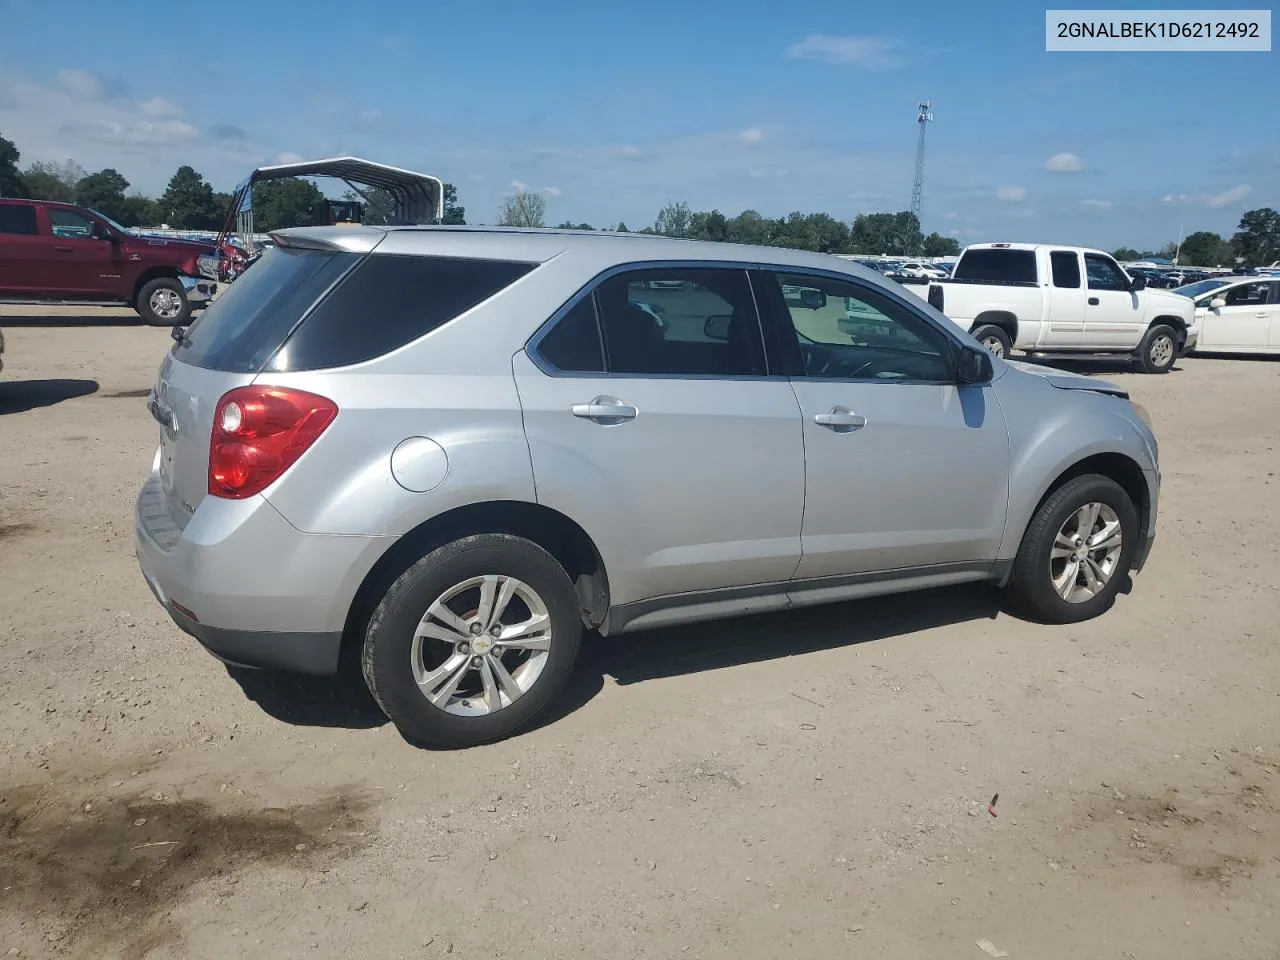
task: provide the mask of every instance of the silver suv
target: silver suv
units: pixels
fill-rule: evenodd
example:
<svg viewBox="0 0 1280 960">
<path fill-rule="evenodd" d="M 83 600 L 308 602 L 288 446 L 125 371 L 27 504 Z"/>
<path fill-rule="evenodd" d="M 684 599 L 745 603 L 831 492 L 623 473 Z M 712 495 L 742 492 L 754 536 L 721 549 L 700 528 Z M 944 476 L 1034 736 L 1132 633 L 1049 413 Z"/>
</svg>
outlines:
<svg viewBox="0 0 1280 960">
<path fill-rule="evenodd" d="M 922 300 L 850 261 L 806 252 L 627 235 L 464 228 L 308 228 L 289 231 L 185 333 L 164 359 L 148 406 L 160 426 L 160 444 L 136 508 L 137 552 L 146 581 L 177 624 L 225 662 L 314 673 L 334 673 L 344 642 L 361 647 L 364 676 L 376 701 L 412 742 L 457 747 L 505 737 L 542 711 L 571 673 L 584 628 L 606 634 L 971 581 L 1001 584 L 1032 619 L 1071 623 L 1103 613 L 1130 571 L 1142 568 L 1154 535 L 1159 485 L 1156 443 L 1145 415 L 1118 386 L 995 358 Z"/>
</svg>

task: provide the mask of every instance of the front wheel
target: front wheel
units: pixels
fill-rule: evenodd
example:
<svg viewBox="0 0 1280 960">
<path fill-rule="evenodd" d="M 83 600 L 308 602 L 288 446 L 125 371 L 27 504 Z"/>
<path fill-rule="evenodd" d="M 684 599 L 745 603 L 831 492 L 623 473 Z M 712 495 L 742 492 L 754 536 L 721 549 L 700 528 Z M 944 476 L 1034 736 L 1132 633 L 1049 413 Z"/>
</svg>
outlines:
<svg viewBox="0 0 1280 960">
<path fill-rule="evenodd" d="M 190 319 L 191 305 L 187 298 L 185 289 L 180 281 L 171 277 L 160 277 L 147 282 L 139 291 L 135 308 L 147 324 L 159 326 L 171 326 L 184 324 Z"/>
<path fill-rule="evenodd" d="M 1033 618 L 1045 622 L 1063 624 L 1088 620 L 1104 612 L 1111 604 L 1130 568 L 1139 536 L 1139 513 L 1121 485 L 1102 475 L 1086 475 L 1073 479 L 1051 493 L 1033 516 L 1020 546 L 1008 588 L 1016 605 Z"/>
<path fill-rule="evenodd" d="M 566 572 L 553 556 L 529 540 L 509 535 L 489 534 L 465 537 L 436 549 L 408 569 L 391 586 L 371 616 L 364 640 L 362 663 L 364 677 L 374 699 L 407 739 L 421 746 L 443 748 L 467 747 L 506 738 L 534 719 L 558 694 L 571 672 L 579 651 L 583 626 L 576 593 Z"/>
<path fill-rule="evenodd" d="M 1177 336 L 1171 328 L 1165 325 L 1156 325 L 1149 329 L 1140 344 L 1137 353 L 1138 364 L 1143 372 L 1154 374 L 1166 373 L 1171 369 L 1176 359 L 1178 350 Z"/>
<path fill-rule="evenodd" d="M 1007 358 L 1012 350 L 1012 341 L 1009 335 L 1003 328 L 994 325 L 987 324 L 981 325 L 971 332 L 972 336 L 997 357 Z"/>
</svg>

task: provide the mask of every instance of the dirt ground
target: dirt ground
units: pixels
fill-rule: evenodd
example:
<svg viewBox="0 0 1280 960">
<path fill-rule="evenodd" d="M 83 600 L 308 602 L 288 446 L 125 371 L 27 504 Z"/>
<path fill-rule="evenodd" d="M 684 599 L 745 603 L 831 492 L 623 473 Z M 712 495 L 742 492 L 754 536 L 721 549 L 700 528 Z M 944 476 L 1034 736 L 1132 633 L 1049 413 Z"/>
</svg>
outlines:
<svg viewBox="0 0 1280 960">
<path fill-rule="evenodd" d="M 692 958 L 842 957 L 1071 959 L 1280 958 L 1280 480 L 1280 361 L 1188 358 L 1166 377 L 1091 368 L 1125 384 L 1156 419 L 1165 474 L 1160 530 L 1148 568 L 1106 616 L 1080 627 L 1034 626 L 1004 613 L 994 592 L 965 588 L 590 642 L 566 702 L 540 727 L 499 745 L 445 754 L 413 750 L 385 722 L 357 682 L 229 672 L 171 624 L 148 592 L 132 558 L 132 499 L 150 464 L 157 432 L 142 403 L 169 339 L 122 313 L 0 309 L 8 349 L 0 389 L 0 956 L 103 958 L 351 957 Z"/>
</svg>

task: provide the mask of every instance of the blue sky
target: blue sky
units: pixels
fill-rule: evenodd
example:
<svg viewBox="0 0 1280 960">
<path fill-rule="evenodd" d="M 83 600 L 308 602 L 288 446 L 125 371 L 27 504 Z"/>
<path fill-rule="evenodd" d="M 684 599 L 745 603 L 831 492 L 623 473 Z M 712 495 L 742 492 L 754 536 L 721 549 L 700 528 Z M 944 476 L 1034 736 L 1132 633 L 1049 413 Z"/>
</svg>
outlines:
<svg viewBox="0 0 1280 960">
<path fill-rule="evenodd" d="M 968 241 L 1005 239 L 1155 247 L 1199 228 L 1230 234 L 1244 209 L 1280 205 L 1280 53 L 1046 53 L 1043 5 L 1020 2 L 954 3 L 889 3 L 651 0 L 641 3 L 382 0 L 232 5 L 242 20 L 223 24 L 161 12 L 153 0 L 39 2 L 0 0 L 0 134 L 16 141 L 25 161 L 74 159 L 89 170 L 114 166 L 144 192 L 159 193 L 177 165 L 188 162 L 225 190 L 255 166 L 287 158 L 350 153 L 434 173 L 456 184 L 471 222 L 493 221 L 502 197 L 520 185 L 548 196 L 548 219 L 645 226 L 668 199 L 734 214 L 749 206 L 771 216 L 820 209 L 847 220 L 861 212 L 905 210 L 910 200 L 918 99 L 933 99 L 936 121 L 930 125 L 923 226 Z"/>
</svg>

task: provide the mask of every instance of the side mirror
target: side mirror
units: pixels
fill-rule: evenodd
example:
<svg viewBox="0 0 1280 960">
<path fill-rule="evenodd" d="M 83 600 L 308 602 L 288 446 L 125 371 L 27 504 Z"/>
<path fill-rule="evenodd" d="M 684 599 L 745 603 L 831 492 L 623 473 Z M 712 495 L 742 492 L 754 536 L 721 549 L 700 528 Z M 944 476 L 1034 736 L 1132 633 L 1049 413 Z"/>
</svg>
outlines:
<svg viewBox="0 0 1280 960">
<path fill-rule="evenodd" d="M 1142 274 L 1136 274 L 1131 278 L 1130 289 L 1135 292 L 1145 289 L 1147 285 L 1146 277 Z"/>
<path fill-rule="evenodd" d="M 957 375 L 959 383 L 963 385 L 972 384 L 984 384 L 990 382 L 994 374 L 994 368 L 991 354 L 985 347 L 965 345 L 960 349 L 957 366 Z"/>
<path fill-rule="evenodd" d="M 704 335 L 708 340 L 728 342 L 731 324 L 733 319 L 731 315 L 714 315 L 708 317 L 704 324 Z"/>
<path fill-rule="evenodd" d="M 1220 297 L 1216 297 L 1209 301 L 1209 307 L 1214 310 L 1219 310 L 1223 308 L 1227 305 L 1225 299 Z"/>
<path fill-rule="evenodd" d="M 824 308 L 827 304 L 827 295 L 822 291 L 811 288 L 802 288 L 800 292 L 800 301 L 802 306 L 806 308 L 815 310 Z"/>
</svg>

